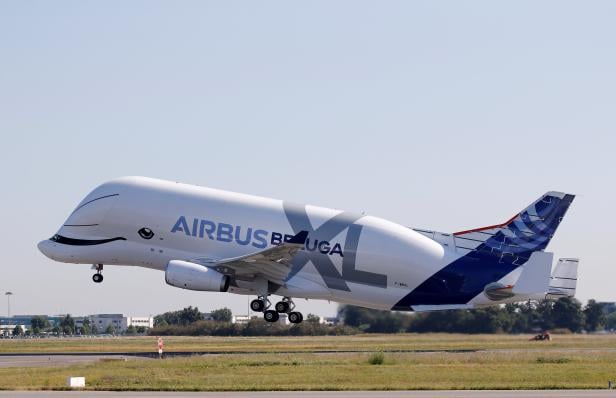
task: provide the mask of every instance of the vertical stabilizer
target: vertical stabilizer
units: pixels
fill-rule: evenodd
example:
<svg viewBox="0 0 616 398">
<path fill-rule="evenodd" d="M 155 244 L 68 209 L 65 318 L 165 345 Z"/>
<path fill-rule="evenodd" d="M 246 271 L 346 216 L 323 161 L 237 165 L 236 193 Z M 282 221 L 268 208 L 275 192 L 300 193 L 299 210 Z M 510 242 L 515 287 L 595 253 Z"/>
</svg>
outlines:
<svg viewBox="0 0 616 398">
<path fill-rule="evenodd" d="M 482 246 L 490 250 L 506 253 L 529 253 L 535 251 L 544 250 L 554 235 L 557 229 L 575 196 L 570 194 L 552 191 L 545 194 L 522 211 L 503 224 L 488 226 L 454 233 L 456 239 L 476 247 Z"/>
<path fill-rule="evenodd" d="M 516 269 L 528 263 L 534 253 L 544 251 L 556 232 L 575 196 L 562 192 L 549 191 L 504 223 L 454 233 L 452 242 L 460 256 L 437 271 L 394 305 L 393 310 L 405 310 L 438 306 L 465 305 L 480 294 L 487 292 L 496 300 L 515 294 L 507 285 L 500 286 L 497 282 Z M 540 278 L 543 288 L 537 291 L 544 295 L 550 263 L 540 262 L 546 266 L 544 276 Z M 576 291 L 567 285 L 555 285 L 563 278 L 558 273 L 558 279 L 554 279 L 554 286 L 563 286 L 563 291 Z M 519 288 L 529 289 L 528 285 L 523 285 Z M 533 261 L 527 267 L 533 267 Z M 553 290 L 558 293 L 562 291 Z"/>
</svg>

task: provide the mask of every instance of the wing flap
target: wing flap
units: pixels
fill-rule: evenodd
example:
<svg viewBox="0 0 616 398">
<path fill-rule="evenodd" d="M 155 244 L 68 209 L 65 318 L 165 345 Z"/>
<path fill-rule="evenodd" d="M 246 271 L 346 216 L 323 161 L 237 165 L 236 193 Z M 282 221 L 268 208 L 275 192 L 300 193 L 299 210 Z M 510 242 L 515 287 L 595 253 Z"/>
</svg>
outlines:
<svg viewBox="0 0 616 398">
<path fill-rule="evenodd" d="M 291 269 L 293 259 L 297 252 L 304 247 L 308 235 L 308 231 L 301 231 L 286 241 L 277 246 L 271 247 L 258 252 L 233 258 L 215 260 L 206 258 L 198 258 L 191 261 L 213 268 L 222 273 L 236 278 L 242 280 L 251 280 L 256 278 L 262 276 L 271 281 L 279 284 L 283 284 Z"/>
</svg>

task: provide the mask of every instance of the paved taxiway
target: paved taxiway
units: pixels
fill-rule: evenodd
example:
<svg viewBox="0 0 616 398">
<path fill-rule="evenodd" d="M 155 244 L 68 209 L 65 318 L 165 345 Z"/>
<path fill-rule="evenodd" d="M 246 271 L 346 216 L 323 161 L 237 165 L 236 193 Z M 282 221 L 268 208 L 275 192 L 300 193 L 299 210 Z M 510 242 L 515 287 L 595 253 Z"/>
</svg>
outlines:
<svg viewBox="0 0 616 398">
<path fill-rule="evenodd" d="M 78 353 L 0 353 L 0 368 L 13 367 L 63 366 L 68 365 L 83 364 L 95 362 L 103 359 L 108 360 L 128 360 L 137 358 L 142 359 L 158 359 L 158 353 L 154 352 L 112 352 L 90 353 Z M 233 355 L 246 355 L 271 354 L 271 351 L 191 351 L 187 352 L 165 352 L 165 357 L 206 356 Z M 474 352 L 478 350 L 383 350 L 383 352 L 397 353 L 410 352 L 416 353 L 439 352 L 453 352 L 457 353 L 466 352 Z M 364 350 L 313 350 L 305 353 L 334 355 L 339 354 L 373 352 Z M 297 351 L 277 351 L 276 354 L 291 354 L 298 353 Z"/>
<path fill-rule="evenodd" d="M 71 396 L 82 396 L 91 398 L 130 397 L 191 398 L 195 397 L 216 398 L 280 398 L 287 397 L 310 398 L 415 398 L 529 398 L 582 398 L 616 397 L 616 390 L 609 390 L 513 390 L 495 391 L 475 390 L 453 391 L 338 391 L 332 392 L 324 391 L 314 392 L 306 391 L 258 392 L 120 392 L 76 391 L 72 392 L 66 391 L 0 391 L 0 398 L 8 397 L 25 398 L 53 398 Z"/>
<path fill-rule="evenodd" d="M 4 355 L 0 356 L 0 368 L 15 367 L 45 367 L 64 366 L 90 363 L 102 360 L 127 360 L 127 358 L 122 356 L 117 356 L 89 354 L 90 355 Z"/>
</svg>

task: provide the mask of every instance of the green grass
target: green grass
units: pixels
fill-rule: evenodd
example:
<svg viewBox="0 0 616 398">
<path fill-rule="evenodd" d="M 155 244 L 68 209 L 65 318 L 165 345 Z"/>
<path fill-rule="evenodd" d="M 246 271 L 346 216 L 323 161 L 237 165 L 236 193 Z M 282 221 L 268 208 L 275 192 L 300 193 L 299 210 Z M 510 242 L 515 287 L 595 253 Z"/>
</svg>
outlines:
<svg viewBox="0 0 616 398">
<path fill-rule="evenodd" d="M 104 361 L 68 367 L 0 368 L 0 389 L 64 389 L 67 376 L 86 376 L 87 389 L 108 390 L 348 390 L 441 389 L 507 389 L 604 388 L 616 375 L 616 336 L 558 336 L 551 342 L 527 342 L 528 336 L 504 336 L 420 335 L 405 334 L 401 335 L 369 335 L 334 337 L 266 338 L 167 338 L 168 350 L 190 349 L 231 351 L 236 350 L 261 351 L 267 348 L 280 351 L 298 351 L 293 353 L 238 354 L 180 357 L 164 359 L 130 359 L 126 361 Z M 44 341 L 0 342 L 0 350 L 40 347 L 57 350 L 62 343 L 75 350 L 122 351 L 129 347 L 144 349 L 155 347 L 155 338 L 108 339 L 103 342 Z M 466 349 L 470 347 L 482 350 L 475 352 L 427 352 L 397 353 L 383 350 L 408 349 L 428 350 L 451 349 Z M 361 349 L 367 352 L 314 354 L 303 352 L 310 348 L 327 349 Z M 372 364 L 380 352 L 377 367 Z"/>
<path fill-rule="evenodd" d="M 374 353 L 369 356 L 368 361 L 371 365 L 382 365 L 385 361 L 385 356 L 383 352 L 379 351 Z"/>
</svg>

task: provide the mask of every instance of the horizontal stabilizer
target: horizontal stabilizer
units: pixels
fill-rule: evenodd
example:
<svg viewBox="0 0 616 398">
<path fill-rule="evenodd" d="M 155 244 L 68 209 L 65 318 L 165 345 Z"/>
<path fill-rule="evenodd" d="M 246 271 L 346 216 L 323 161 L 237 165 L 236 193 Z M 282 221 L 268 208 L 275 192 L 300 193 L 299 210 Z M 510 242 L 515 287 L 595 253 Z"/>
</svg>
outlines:
<svg viewBox="0 0 616 398">
<path fill-rule="evenodd" d="M 560 258 L 550 278 L 549 289 L 546 298 L 551 299 L 556 299 L 562 297 L 572 297 L 575 295 L 577 284 L 577 278 L 579 259 L 573 258 Z"/>
</svg>

